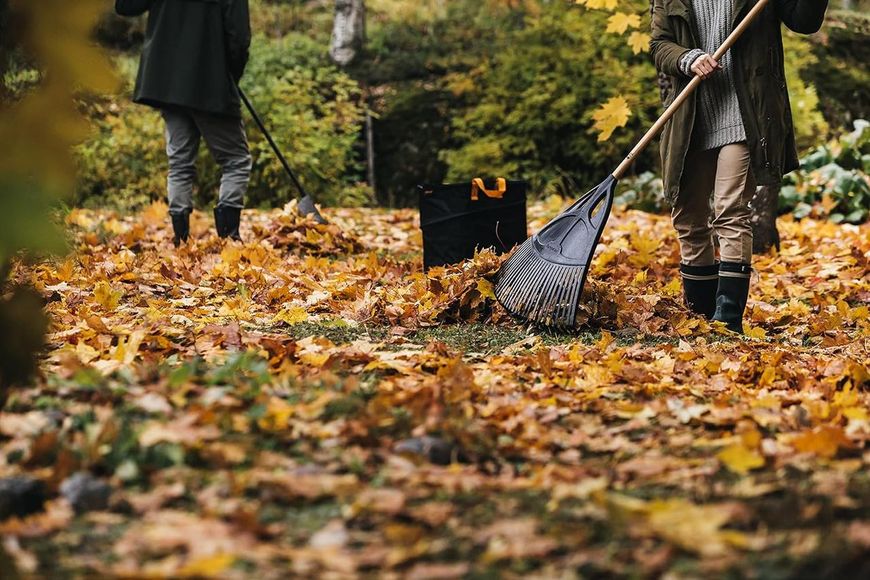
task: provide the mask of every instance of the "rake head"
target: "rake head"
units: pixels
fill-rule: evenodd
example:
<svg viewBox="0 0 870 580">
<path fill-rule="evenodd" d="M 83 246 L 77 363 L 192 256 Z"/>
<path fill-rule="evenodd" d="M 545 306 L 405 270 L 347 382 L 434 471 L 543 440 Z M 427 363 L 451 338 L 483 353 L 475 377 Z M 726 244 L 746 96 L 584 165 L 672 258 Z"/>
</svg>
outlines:
<svg viewBox="0 0 870 580">
<path fill-rule="evenodd" d="M 304 216 L 311 215 L 317 224 L 328 224 L 327 220 L 324 218 L 315 205 L 313 200 L 307 193 L 299 202 L 297 207 L 300 214 Z"/>
<path fill-rule="evenodd" d="M 583 196 L 567 210 L 552 220 L 537 234 L 522 244 L 500 270 L 495 292 L 498 301 L 513 315 L 542 325 L 563 329 L 573 329 L 579 302 L 593 255 L 611 210 L 617 180 L 611 175 L 606 180 Z"/>
</svg>

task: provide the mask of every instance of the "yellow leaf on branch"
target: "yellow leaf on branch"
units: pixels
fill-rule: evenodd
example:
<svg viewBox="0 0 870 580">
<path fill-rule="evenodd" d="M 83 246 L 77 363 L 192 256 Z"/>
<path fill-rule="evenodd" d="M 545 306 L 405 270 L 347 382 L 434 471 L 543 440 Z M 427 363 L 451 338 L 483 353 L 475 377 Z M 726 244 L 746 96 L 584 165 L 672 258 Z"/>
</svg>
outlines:
<svg viewBox="0 0 870 580">
<path fill-rule="evenodd" d="M 598 143 L 609 139 L 615 129 L 626 125 L 631 114 L 628 104 L 625 98 L 621 96 L 617 96 L 610 99 L 605 103 L 592 115 L 594 122 L 593 128 L 599 133 L 598 138 Z"/>
<path fill-rule="evenodd" d="M 628 43 L 634 54 L 638 54 L 649 51 L 649 44 L 651 39 L 649 34 L 638 31 L 633 31 L 629 36 Z"/>
<path fill-rule="evenodd" d="M 634 29 L 639 27 L 641 22 L 640 17 L 635 14 L 629 14 L 621 12 L 616 12 L 608 18 L 608 23 L 606 31 L 610 33 L 623 34 L 630 28 Z"/>
<path fill-rule="evenodd" d="M 590 9 L 599 9 L 614 10 L 617 6 L 619 0 L 575 0 L 576 4 L 582 5 Z"/>
</svg>

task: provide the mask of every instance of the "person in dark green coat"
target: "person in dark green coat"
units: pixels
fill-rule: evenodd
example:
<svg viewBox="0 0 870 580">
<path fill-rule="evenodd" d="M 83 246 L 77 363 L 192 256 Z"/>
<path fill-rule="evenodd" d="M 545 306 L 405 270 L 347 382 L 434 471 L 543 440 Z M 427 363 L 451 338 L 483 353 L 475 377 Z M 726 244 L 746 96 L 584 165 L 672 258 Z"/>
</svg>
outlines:
<svg viewBox="0 0 870 580">
<path fill-rule="evenodd" d="M 160 109 L 165 122 L 169 171 L 168 181 L 169 209 L 177 245 L 188 239 L 193 189 L 196 178 L 196 160 L 200 141 L 203 137 L 213 156 L 223 170 L 219 199 L 214 214 L 219 236 L 240 239 L 239 224 L 251 170 L 251 157 L 241 117 L 241 104 L 237 85 L 246 67 L 251 39 L 248 0 L 115 0 L 115 8 L 118 15 L 135 17 L 148 13 L 147 29 L 134 92 L 134 102 Z"/>
<path fill-rule="evenodd" d="M 719 63 L 711 56 L 758 0 L 654 0 L 650 50 L 658 70 L 671 77 L 671 87 L 663 103 L 668 107 L 696 74 L 705 81 L 663 128 L 661 144 L 665 197 L 673 207 L 672 218 L 679 240 L 682 260 L 680 268 L 687 305 L 695 312 L 725 323 L 729 329 L 742 333 L 742 320 L 748 296 L 752 254 L 752 238 L 750 201 L 758 185 L 778 185 L 783 175 L 799 167 L 793 124 L 785 78 L 781 24 L 799 33 L 814 33 L 822 26 L 828 0 L 772 0 Z"/>
</svg>

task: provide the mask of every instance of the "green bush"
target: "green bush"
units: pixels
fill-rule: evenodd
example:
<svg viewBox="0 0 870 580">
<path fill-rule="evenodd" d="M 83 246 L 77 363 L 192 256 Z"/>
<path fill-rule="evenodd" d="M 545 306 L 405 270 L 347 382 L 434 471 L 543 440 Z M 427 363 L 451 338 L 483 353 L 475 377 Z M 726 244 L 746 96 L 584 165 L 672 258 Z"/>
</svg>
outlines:
<svg viewBox="0 0 870 580">
<path fill-rule="evenodd" d="M 302 35 L 290 34 L 279 40 L 270 40 L 260 36 L 254 39 L 251 61 L 242 84 L 301 180 L 319 202 L 329 205 L 360 205 L 369 199 L 367 188 L 361 184 L 361 168 L 355 147 L 362 125 L 363 111 L 356 83 L 329 63 L 322 46 Z M 129 102 L 136 65 L 135 59 L 125 57 L 119 60 L 119 67 L 129 80 L 128 91 L 115 102 L 102 103 L 91 107 L 95 130 L 94 136 L 78 148 L 79 170 L 78 203 L 116 206 L 131 209 L 165 196 L 166 159 L 162 120 L 156 111 Z M 267 142 L 244 112 L 254 164 L 247 204 L 251 206 L 281 206 L 296 195 Z M 200 151 L 198 205 L 205 206 L 215 203 L 220 170 L 210 158 L 204 143 Z"/>
<path fill-rule="evenodd" d="M 862 223 L 870 217 L 870 151 L 870 123 L 860 120 L 855 122 L 854 131 L 825 145 L 816 148 L 803 158 L 801 169 L 788 175 L 781 191 L 779 209 L 781 214 L 791 212 L 798 218 L 809 216 L 827 217 L 836 223 Z"/>
<path fill-rule="evenodd" d="M 661 177 L 651 171 L 647 171 L 635 177 L 624 181 L 621 185 L 620 190 L 614 201 L 615 205 L 652 213 L 666 213 L 668 204 L 665 200 L 663 183 Z"/>
<path fill-rule="evenodd" d="M 813 51 L 818 59 L 818 65 L 801 70 L 801 76 L 817 90 L 820 102 L 820 108 L 829 124 L 834 127 L 848 126 L 857 119 L 870 118 L 870 68 L 867 64 L 870 59 L 870 13 L 858 11 L 850 12 L 829 10 L 822 33 L 813 37 Z"/>
<path fill-rule="evenodd" d="M 511 34 L 505 45 L 467 77 L 455 80 L 454 89 L 470 106 L 453 121 L 453 136 L 460 144 L 441 153 L 448 167 L 447 178 L 462 180 L 479 174 L 523 177 L 531 182 L 533 191 L 540 193 L 584 191 L 601 181 L 622 159 L 658 115 L 660 107 L 653 66 L 648 55 L 634 55 L 623 36 L 604 33 L 607 15 L 599 11 L 585 11 L 560 3 L 551 3 Z M 600 143 L 592 129 L 592 115 L 607 99 L 620 94 L 628 100 L 633 112 L 627 127 L 619 129 L 606 141 Z M 635 168 L 642 172 L 654 167 L 657 156 L 653 146 L 639 160 Z"/>
<path fill-rule="evenodd" d="M 819 97 L 815 86 L 803 80 L 802 74 L 819 66 L 819 59 L 812 51 L 811 42 L 804 36 L 789 32 L 784 35 L 784 61 L 797 146 L 799 151 L 804 151 L 813 146 L 818 144 L 821 138 L 828 136 L 830 129 L 819 109 Z"/>
</svg>

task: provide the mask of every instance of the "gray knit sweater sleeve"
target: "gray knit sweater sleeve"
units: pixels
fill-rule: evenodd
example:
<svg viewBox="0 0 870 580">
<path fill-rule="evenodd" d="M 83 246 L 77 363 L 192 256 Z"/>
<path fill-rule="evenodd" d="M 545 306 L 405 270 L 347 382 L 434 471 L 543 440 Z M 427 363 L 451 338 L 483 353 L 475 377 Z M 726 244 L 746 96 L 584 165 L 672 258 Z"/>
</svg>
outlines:
<svg viewBox="0 0 870 580">
<path fill-rule="evenodd" d="M 701 151 L 716 148 L 747 140 L 736 89 L 736 81 L 733 54 L 729 51 L 719 61 L 721 69 L 701 83 L 697 92 L 697 104 L 695 122 L 692 139 L 692 147 Z M 698 52 L 713 54 L 723 43 L 731 31 L 733 16 L 733 5 L 731 0 L 691 0 L 692 19 L 698 36 Z M 690 70 L 693 59 L 681 58 L 680 66 Z"/>
<path fill-rule="evenodd" d="M 697 58 L 705 54 L 703 50 L 695 48 L 688 51 L 679 59 L 679 67 L 683 74 L 690 77 L 694 76 L 694 74 L 691 70 L 691 67 Z"/>
</svg>

